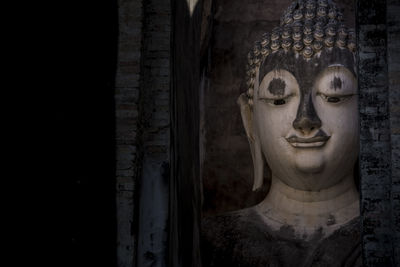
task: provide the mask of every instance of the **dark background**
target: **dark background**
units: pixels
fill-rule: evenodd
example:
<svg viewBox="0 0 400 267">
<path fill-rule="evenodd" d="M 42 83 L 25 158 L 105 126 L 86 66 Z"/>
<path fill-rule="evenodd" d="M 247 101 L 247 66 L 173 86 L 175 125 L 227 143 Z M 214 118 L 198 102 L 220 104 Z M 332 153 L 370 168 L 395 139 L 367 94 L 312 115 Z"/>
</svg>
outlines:
<svg viewBox="0 0 400 267">
<path fill-rule="evenodd" d="M 116 224 L 115 147 L 115 122 L 114 91 L 118 38 L 118 14 L 117 1 L 73 1 L 59 4 L 53 11 L 54 20 L 47 21 L 48 28 L 54 22 L 59 22 L 56 39 L 51 38 L 49 45 L 53 53 L 51 61 L 57 61 L 57 68 L 51 64 L 48 66 L 55 82 L 51 92 L 51 107 L 47 112 L 53 123 L 50 140 L 52 141 L 50 159 L 54 173 L 53 179 L 58 180 L 60 176 L 68 182 L 68 208 L 61 215 L 63 223 L 62 232 L 68 232 L 71 249 L 65 256 L 57 261 L 68 262 L 67 266 L 116 266 Z"/>
</svg>

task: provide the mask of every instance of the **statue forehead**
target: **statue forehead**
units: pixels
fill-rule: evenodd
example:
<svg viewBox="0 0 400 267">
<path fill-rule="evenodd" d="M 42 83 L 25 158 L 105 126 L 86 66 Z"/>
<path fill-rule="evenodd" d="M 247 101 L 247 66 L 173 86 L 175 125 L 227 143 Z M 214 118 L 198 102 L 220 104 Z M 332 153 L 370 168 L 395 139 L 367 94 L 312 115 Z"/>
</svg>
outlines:
<svg viewBox="0 0 400 267">
<path fill-rule="evenodd" d="M 341 65 L 345 67 L 356 77 L 355 65 L 353 53 L 352 53 L 346 49 L 334 48 L 330 50 L 323 50 L 319 56 L 309 59 L 305 59 L 302 57 L 296 57 L 295 53 L 282 51 L 269 55 L 260 66 L 259 75 L 259 82 L 260 84 L 265 75 L 274 70 L 281 69 L 286 70 L 293 74 L 300 83 L 310 82 L 314 81 L 317 76 L 328 67 L 334 65 Z"/>
</svg>

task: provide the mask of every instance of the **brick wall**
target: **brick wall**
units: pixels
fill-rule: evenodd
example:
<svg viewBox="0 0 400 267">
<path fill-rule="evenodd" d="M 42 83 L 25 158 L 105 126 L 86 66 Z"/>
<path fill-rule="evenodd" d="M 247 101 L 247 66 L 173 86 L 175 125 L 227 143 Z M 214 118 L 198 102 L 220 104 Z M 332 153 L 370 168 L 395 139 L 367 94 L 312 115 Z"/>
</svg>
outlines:
<svg viewBox="0 0 400 267">
<path fill-rule="evenodd" d="M 387 18 L 394 22 L 394 17 L 390 13 L 391 5 L 387 6 L 387 1 L 371 1 L 358 1 L 357 25 L 358 45 L 358 68 L 360 115 L 360 144 L 361 206 L 363 253 L 364 266 L 396 266 L 394 260 L 394 241 L 396 237 L 393 222 L 393 206 L 397 200 L 393 193 L 397 193 L 398 181 L 392 175 L 392 149 L 396 136 L 396 102 L 399 93 L 394 91 L 397 83 L 393 75 L 397 68 L 395 61 L 396 48 L 395 34 L 395 25 L 387 24 Z M 389 80 L 391 76 L 392 81 L 390 85 Z M 389 77 L 388 69 L 391 73 Z"/>
<path fill-rule="evenodd" d="M 136 190 L 138 177 L 138 168 L 140 165 L 138 154 L 138 122 L 139 116 L 138 103 L 140 91 L 140 73 L 142 38 L 142 21 L 143 13 L 141 0 L 119 0 L 119 39 L 118 56 L 115 91 L 116 115 L 116 143 L 117 147 L 116 160 L 116 171 L 117 181 L 116 185 L 117 195 L 117 258 L 119 267 L 130 267 L 134 266 L 135 252 L 135 246 L 138 235 L 134 234 L 136 209 L 134 209 L 134 198 Z"/>
<path fill-rule="evenodd" d="M 168 240 L 168 217 L 170 149 L 170 59 L 171 3 L 167 0 L 151 0 L 143 2 L 143 40 L 141 70 L 140 113 L 140 119 L 139 123 L 140 133 L 141 168 L 140 172 L 140 187 L 138 192 L 139 200 L 138 227 L 138 237 L 137 266 L 165 266 Z"/>
<path fill-rule="evenodd" d="M 157 266 L 165 261 L 165 257 L 168 208 L 169 143 L 169 91 L 170 81 L 169 77 L 170 37 L 170 2 L 161 0 L 148 1 L 132 0 L 119 0 L 119 36 L 118 63 L 115 88 L 117 145 L 117 215 L 118 231 L 117 235 L 118 247 L 118 267 L 143 266 L 148 263 Z"/>
<path fill-rule="evenodd" d="M 387 39 L 388 45 L 387 49 L 388 57 L 389 96 L 390 127 L 391 129 L 391 172 L 392 180 L 391 197 L 392 219 L 392 239 L 394 250 L 394 266 L 400 266 L 400 16 L 400 2 L 397 0 L 389 0 L 387 3 Z"/>
</svg>

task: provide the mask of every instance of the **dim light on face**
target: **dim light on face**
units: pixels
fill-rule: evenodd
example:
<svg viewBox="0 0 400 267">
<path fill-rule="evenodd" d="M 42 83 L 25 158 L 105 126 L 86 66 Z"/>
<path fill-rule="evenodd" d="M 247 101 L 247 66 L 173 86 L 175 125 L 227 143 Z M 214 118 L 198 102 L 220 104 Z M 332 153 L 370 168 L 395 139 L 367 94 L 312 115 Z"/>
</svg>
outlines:
<svg viewBox="0 0 400 267">
<path fill-rule="evenodd" d="M 302 62 L 303 66 L 309 64 L 313 65 L 294 71 L 281 67 L 270 70 L 263 76 L 254 96 L 254 131 L 261 144 L 263 154 L 274 176 L 295 189 L 316 191 L 331 187 L 339 182 L 347 175 L 352 172 L 358 156 L 358 142 L 359 136 L 357 82 L 353 72 L 347 67 L 339 63 L 331 64 L 324 64 L 316 61 Z"/>
</svg>

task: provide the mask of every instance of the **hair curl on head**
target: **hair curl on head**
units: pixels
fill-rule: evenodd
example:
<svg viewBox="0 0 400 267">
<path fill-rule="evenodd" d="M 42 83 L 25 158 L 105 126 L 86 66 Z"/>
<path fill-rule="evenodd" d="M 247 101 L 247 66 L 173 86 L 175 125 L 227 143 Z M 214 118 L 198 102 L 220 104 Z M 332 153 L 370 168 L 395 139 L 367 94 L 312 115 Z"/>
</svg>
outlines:
<svg viewBox="0 0 400 267">
<path fill-rule="evenodd" d="M 336 47 L 343 49 L 347 49 L 354 53 L 356 48 L 355 33 L 353 29 L 348 29 L 343 23 L 343 15 L 339 10 L 334 2 L 330 0 L 296 0 L 288 7 L 282 16 L 280 22 L 280 26 L 274 28 L 271 33 L 264 33 L 259 41 L 256 41 L 253 48 L 248 55 L 248 63 L 246 67 L 247 95 L 250 107 L 253 103 L 254 86 L 256 70 L 260 65 L 271 53 L 275 53 L 282 50 L 286 52 L 292 50 L 297 54 L 306 60 L 318 55 L 322 49 L 329 49 Z"/>
</svg>

